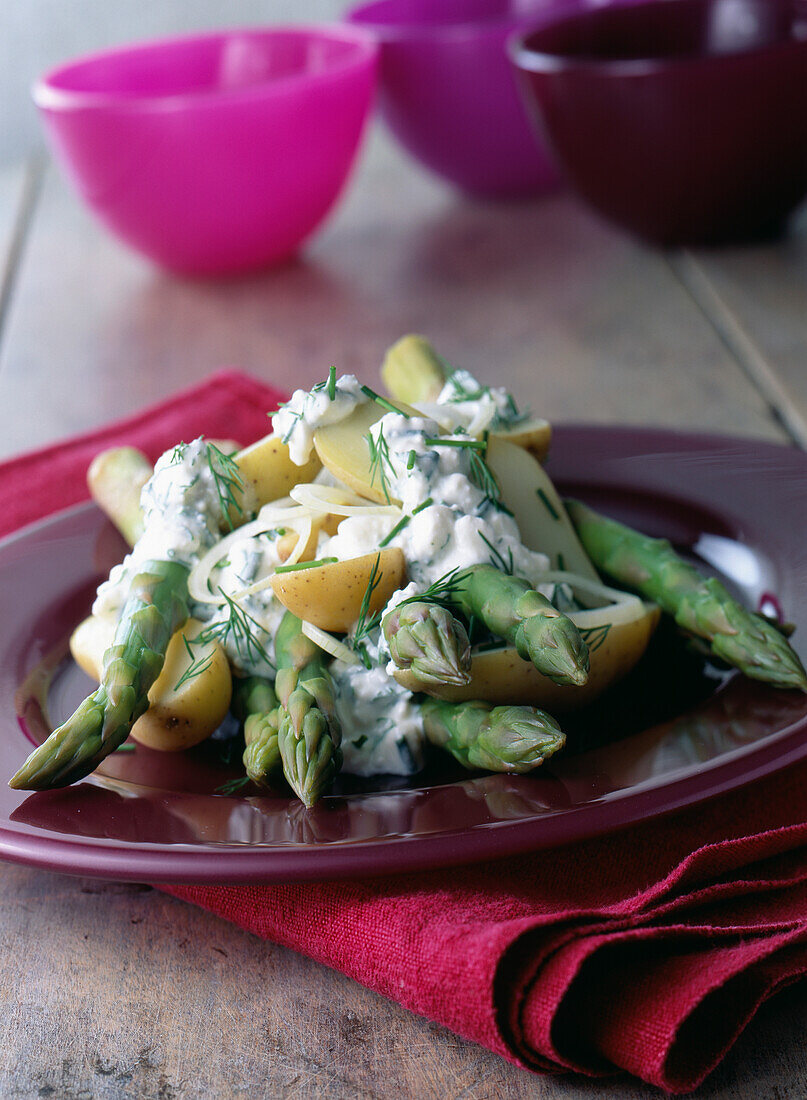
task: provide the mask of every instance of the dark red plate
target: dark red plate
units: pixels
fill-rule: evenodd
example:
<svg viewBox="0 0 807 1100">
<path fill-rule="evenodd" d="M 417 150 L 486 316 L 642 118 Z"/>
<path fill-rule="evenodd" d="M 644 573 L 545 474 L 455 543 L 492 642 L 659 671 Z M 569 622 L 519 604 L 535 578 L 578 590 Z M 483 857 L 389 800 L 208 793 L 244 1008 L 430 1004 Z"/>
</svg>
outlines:
<svg viewBox="0 0 807 1100">
<path fill-rule="evenodd" d="M 64 872 L 142 881 L 259 882 L 318 879 L 430 868 L 562 844 L 671 811 L 732 789 L 807 756 L 807 696 L 772 689 L 707 668 L 663 630 L 636 673 L 588 713 L 563 719 L 570 736 L 567 750 L 533 776 L 512 777 L 462 773 L 451 764 L 436 762 L 410 781 L 341 781 L 341 787 L 310 812 L 284 795 L 220 794 L 215 789 L 239 770 L 223 763 L 213 742 L 184 754 L 161 754 L 141 748 L 109 757 L 91 779 L 63 790 L 29 794 L 0 787 L 0 857 Z M 753 606 L 779 607 L 798 626 L 797 649 L 807 631 L 807 455 L 760 442 L 620 428 L 568 427 L 557 430 L 549 469 L 562 489 L 654 534 L 664 534 L 702 559 Z M 96 581 L 122 553 L 122 543 L 94 506 L 87 504 L 43 521 L 0 543 L 0 776 L 11 776 L 30 750 L 81 698 L 90 684 L 65 656 L 68 633 L 89 608 Z"/>
</svg>

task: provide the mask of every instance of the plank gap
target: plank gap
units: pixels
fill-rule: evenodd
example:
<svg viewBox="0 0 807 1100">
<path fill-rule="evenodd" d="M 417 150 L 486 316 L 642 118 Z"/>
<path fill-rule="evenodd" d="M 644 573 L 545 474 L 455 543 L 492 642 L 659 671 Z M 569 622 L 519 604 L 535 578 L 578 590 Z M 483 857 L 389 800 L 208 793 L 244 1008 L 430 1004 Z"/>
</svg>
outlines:
<svg viewBox="0 0 807 1100">
<path fill-rule="evenodd" d="M 4 337 L 9 309 L 37 204 L 41 193 L 48 159 L 44 153 L 31 155 L 27 163 L 5 264 L 0 281 L 0 348 Z"/>
<path fill-rule="evenodd" d="M 787 391 L 761 351 L 699 263 L 691 254 L 684 252 L 668 257 L 669 267 L 745 374 L 765 402 L 774 421 L 779 424 L 797 447 L 807 451 L 807 422 L 794 405 Z"/>
</svg>

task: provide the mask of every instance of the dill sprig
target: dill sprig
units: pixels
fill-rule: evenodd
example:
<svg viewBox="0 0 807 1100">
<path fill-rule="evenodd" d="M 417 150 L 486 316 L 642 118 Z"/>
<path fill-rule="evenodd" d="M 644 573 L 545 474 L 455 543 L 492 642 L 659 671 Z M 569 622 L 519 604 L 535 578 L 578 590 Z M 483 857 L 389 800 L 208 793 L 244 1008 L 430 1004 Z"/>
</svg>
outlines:
<svg viewBox="0 0 807 1100">
<path fill-rule="evenodd" d="M 591 653 L 595 652 L 605 641 L 607 636 L 611 629 L 612 623 L 606 623 L 596 627 L 579 628 L 579 632 Z"/>
<path fill-rule="evenodd" d="M 250 781 L 249 776 L 244 776 L 235 778 L 228 781 L 215 789 L 213 793 L 225 795 L 230 795 L 236 793 L 248 785 Z"/>
<path fill-rule="evenodd" d="M 361 392 L 388 412 L 391 412 L 402 416 L 407 419 L 410 419 L 410 414 L 406 412 L 387 399 L 378 394 L 367 385 L 361 385 Z"/>
<path fill-rule="evenodd" d="M 188 447 L 188 444 L 181 442 L 174 447 L 170 461 L 170 465 L 178 465 L 183 459 Z"/>
<path fill-rule="evenodd" d="M 383 429 L 379 427 L 376 439 L 370 430 L 365 436 L 370 452 L 370 485 L 374 485 L 377 477 L 387 503 L 391 503 L 389 491 L 389 478 L 394 472 L 388 444 L 383 432 Z"/>
<path fill-rule="evenodd" d="M 470 454 L 470 480 L 484 495 L 485 499 L 498 509 L 512 514 L 501 501 L 501 491 L 497 481 L 486 460 L 489 437 L 485 431 L 482 442 L 484 448 L 472 450 Z"/>
<path fill-rule="evenodd" d="M 478 531 L 479 538 L 488 546 L 491 553 L 491 557 L 490 564 L 507 574 L 512 576 L 514 573 L 514 562 L 512 548 L 508 548 L 508 556 L 506 560 L 502 554 L 485 535 L 482 531 Z"/>
<path fill-rule="evenodd" d="M 214 653 L 209 654 L 206 658 L 195 658 L 192 644 L 183 633 L 182 637 L 186 650 L 191 660 L 190 664 L 175 685 L 174 690 L 177 692 L 182 685 L 207 671 L 214 659 Z M 193 642 L 200 645 L 198 636 Z"/>
<path fill-rule="evenodd" d="M 240 501 L 244 488 L 244 482 L 236 462 L 231 456 L 226 455 L 209 441 L 206 445 L 207 464 L 214 482 L 220 506 L 230 530 L 235 530 L 231 512 L 243 517 L 243 508 Z"/>
<path fill-rule="evenodd" d="M 400 601 L 396 606 L 398 607 L 417 602 L 428 602 L 438 604 L 450 610 L 453 602 L 454 593 L 461 587 L 463 572 L 459 567 L 455 567 L 432 583 L 424 590 Z"/>
<path fill-rule="evenodd" d="M 256 664 L 261 661 L 274 671 L 275 667 L 257 636 L 257 631 L 262 631 L 263 627 L 219 587 L 218 591 L 227 607 L 229 613 L 226 619 L 209 624 L 192 640 L 185 639 L 186 648 L 192 657 L 194 646 L 205 646 L 215 642 L 224 647 L 231 638 L 238 659 L 245 665 Z M 184 683 L 202 674 L 209 666 L 212 659 L 212 655 L 193 658 L 192 662 L 177 684 L 175 690 Z"/>
<path fill-rule="evenodd" d="M 380 582 L 381 576 L 379 572 L 380 560 L 380 555 L 377 555 L 373 565 L 361 603 L 358 617 L 349 640 L 350 647 L 361 657 L 366 669 L 372 668 L 372 663 L 368 653 L 366 644 L 370 633 L 379 625 L 381 618 L 381 612 L 370 614 L 370 603 L 373 593 Z"/>
</svg>

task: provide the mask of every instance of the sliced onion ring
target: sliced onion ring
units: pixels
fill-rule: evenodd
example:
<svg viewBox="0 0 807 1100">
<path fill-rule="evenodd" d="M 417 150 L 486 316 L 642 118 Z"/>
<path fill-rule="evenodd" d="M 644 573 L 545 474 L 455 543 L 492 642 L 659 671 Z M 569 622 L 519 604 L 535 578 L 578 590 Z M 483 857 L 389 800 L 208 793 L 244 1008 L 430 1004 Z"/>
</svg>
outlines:
<svg viewBox="0 0 807 1100">
<path fill-rule="evenodd" d="M 324 651 L 346 664 L 355 665 L 361 662 L 353 651 L 342 641 L 311 623 L 303 621 L 301 627 L 302 633 L 316 644 Z"/>
<path fill-rule="evenodd" d="M 584 610 L 568 612 L 568 617 L 577 626 L 584 629 L 604 625 L 606 622 L 615 625 L 636 620 L 646 613 L 646 606 L 640 598 L 630 593 L 615 589 L 580 575 L 563 571 L 551 571 L 538 575 L 535 579 L 536 584 L 568 584 L 573 590 L 584 596 L 587 602 L 595 602 L 595 606 Z"/>
</svg>

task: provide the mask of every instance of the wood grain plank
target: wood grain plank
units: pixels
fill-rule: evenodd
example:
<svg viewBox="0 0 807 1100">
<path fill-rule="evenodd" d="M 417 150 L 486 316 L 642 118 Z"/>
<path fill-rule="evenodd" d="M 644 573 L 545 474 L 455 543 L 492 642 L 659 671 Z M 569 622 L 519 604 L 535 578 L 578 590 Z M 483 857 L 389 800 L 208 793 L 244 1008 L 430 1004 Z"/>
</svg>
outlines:
<svg viewBox="0 0 807 1100">
<path fill-rule="evenodd" d="M 680 273 L 751 378 L 773 407 L 781 421 L 800 446 L 807 447 L 807 254 L 807 213 L 807 208 L 792 226 L 790 234 L 783 241 L 718 251 L 698 251 L 682 257 Z"/>
<path fill-rule="evenodd" d="M 112 241 L 79 206 L 54 172 L 50 174 L 20 277 L 0 370 L 1 453 L 9 454 L 95 425 L 195 381 L 222 364 L 237 365 L 284 386 L 309 385 L 327 373 L 329 364 L 374 378 L 383 349 L 406 330 L 428 332 L 449 359 L 514 388 L 523 401 L 550 418 L 675 424 L 781 438 L 764 403 L 662 259 L 605 228 L 565 197 L 532 204 L 482 204 L 462 199 L 403 160 L 381 135 L 375 134 L 345 204 L 297 262 L 259 276 L 222 283 L 181 280 L 159 272 Z"/>
<path fill-rule="evenodd" d="M 101 883 L 8 866 L 0 868 L 0 997 L 6 1009 L 0 1016 L 0 1095 L 109 1100 L 259 1097 L 415 1100 L 596 1100 L 655 1100 L 659 1092 L 627 1079 L 599 1081 L 533 1075 L 362 988 L 356 983 L 293 952 L 259 940 L 200 910 L 142 886 Z M 807 1002 L 802 985 L 767 1007 L 717 1074 L 698 1094 L 705 1100 L 795 1100 L 807 1093 L 807 1058 L 801 1042 L 807 1022 Z"/>
<path fill-rule="evenodd" d="M 41 167 L 36 159 L 0 171 L 0 341 L 3 333 L 4 324 L 12 294 L 18 266 L 37 193 Z"/>
<path fill-rule="evenodd" d="M 222 364 L 236 364 L 283 385 L 311 384 L 332 364 L 372 377 L 384 347 L 405 330 L 425 330 L 452 360 L 513 387 L 536 409 L 554 418 L 650 421 L 783 438 L 765 403 L 663 259 L 619 238 L 564 197 L 533 205 L 499 206 L 463 201 L 407 164 L 376 134 L 347 200 L 301 260 L 270 273 L 223 284 L 174 279 L 126 252 L 97 228 L 51 172 L 19 274 L 0 364 L 0 452 L 11 453 L 93 426 L 195 381 Z M 657 1093 L 633 1082 L 604 1083 L 532 1076 L 293 952 L 269 945 L 157 892 L 0 867 L 0 1000 L 0 1094 L 66 1097 L 369 1097 L 582 1100 L 604 1095 L 626 1100 L 649 1100 Z M 756 1041 L 732 1057 L 703 1096 L 760 1100 L 774 1084 L 802 1096 L 807 1079 L 800 1043 L 806 1017 L 802 1002 L 760 1024 Z"/>
</svg>

